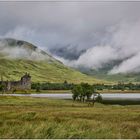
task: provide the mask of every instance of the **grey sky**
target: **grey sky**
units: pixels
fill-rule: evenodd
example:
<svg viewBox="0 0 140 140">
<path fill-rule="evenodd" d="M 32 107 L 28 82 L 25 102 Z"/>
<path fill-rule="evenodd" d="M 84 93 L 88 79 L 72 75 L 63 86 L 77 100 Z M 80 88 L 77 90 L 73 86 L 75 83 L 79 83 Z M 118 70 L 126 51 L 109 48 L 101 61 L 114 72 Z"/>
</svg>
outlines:
<svg viewBox="0 0 140 140">
<path fill-rule="evenodd" d="M 28 39 L 34 42 L 38 42 L 47 47 L 53 47 L 53 45 L 60 44 L 60 45 L 64 44 L 68 44 L 79 45 L 82 47 L 89 47 L 93 45 L 96 38 L 104 33 L 107 28 L 115 24 L 117 24 L 125 20 L 129 21 L 134 20 L 138 20 L 140 11 L 140 2 L 0 2 L 0 31 L 1 35 L 6 35 L 13 32 L 15 33 L 17 29 L 17 35 L 19 31 L 20 33 L 19 38 Z M 28 37 L 26 38 L 26 34 L 31 34 L 28 32 L 34 32 L 38 34 L 33 34 L 30 38 Z M 25 29 L 19 29 L 23 27 Z M 22 32 L 18 30 L 22 30 L 23 34 Z"/>
<path fill-rule="evenodd" d="M 139 12 L 140 14 L 140 2 L 98 2 L 0 2 L 0 37 L 9 37 L 26 40 L 31 42 L 37 45 L 55 55 L 61 59 L 61 60 L 70 58 L 65 55 L 61 54 L 61 56 L 58 55 L 61 53 L 57 53 L 61 49 L 68 48 L 64 50 L 68 53 L 70 51 L 70 55 L 75 52 L 76 54 L 80 55 L 79 51 L 84 50 L 90 49 L 97 46 L 105 45 L 111 45 L 112 41 L 112 35 L 113 37 L 113 41 L 120 41 L 114 39 L 114 34 L 119 33 L 122 28 L 122 24 L 123 26 L 125 22 L 131 29 L 131 24 L 135 26 L 135 24 L 139 23 L 140 19 Z M 89 66 L 93 67 L 96 65 L 90 65 Z M 78 63 L 82 64 L 78 59 Z M 138 33 L 135 35 L 139 35 Z M 109 57 L 111 60 L 113 59 Z"/>
</svg>

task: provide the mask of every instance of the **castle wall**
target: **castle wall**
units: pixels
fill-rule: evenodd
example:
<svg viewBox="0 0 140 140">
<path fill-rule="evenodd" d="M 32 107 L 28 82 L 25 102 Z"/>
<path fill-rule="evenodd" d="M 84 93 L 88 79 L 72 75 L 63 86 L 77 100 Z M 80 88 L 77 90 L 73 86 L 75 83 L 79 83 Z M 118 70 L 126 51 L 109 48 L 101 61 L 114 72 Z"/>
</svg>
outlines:
<svg viewBox="0 0 140 140">
<path fill-rule="evenodd" d="M 30 75 L 26 73 L 23 77 L 22 76 L 20 81 L 0 81 L 0 84 L 4 85 L 6 91 L 15 90 L 30 90 L 31 88 L 31 79 Z"/>
</svg>

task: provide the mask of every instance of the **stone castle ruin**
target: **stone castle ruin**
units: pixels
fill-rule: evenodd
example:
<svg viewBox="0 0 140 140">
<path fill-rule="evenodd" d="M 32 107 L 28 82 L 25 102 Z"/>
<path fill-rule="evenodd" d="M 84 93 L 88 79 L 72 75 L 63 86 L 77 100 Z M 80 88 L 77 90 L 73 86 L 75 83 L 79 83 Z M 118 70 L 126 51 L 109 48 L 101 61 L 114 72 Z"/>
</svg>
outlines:
<svg viewBox="0 0 140 140">
<path fill-rule="evenodd" d="M 4 86 L 4 90 L 6 91 L 21 90 L 30 90 L 31 88 L 31 78 L 30 74 L 26 73 L 24 76 L 23 75 L 19 81 L 3 81 L 3 80 L 1 77 L 0 85 L 3 85 Z"/>
</svg>

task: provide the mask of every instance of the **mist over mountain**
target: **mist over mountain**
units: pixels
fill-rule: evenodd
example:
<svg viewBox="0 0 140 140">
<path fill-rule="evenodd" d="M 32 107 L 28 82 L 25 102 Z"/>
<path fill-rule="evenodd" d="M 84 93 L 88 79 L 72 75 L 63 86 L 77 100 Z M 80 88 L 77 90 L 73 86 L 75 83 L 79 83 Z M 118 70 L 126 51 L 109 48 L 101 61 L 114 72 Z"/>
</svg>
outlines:
<svg viewBox="0 0 140 140">
<path fill-rule="evenodd" d="M 112 77 L 118 75 L 138 75 L 140 72 L 140 38 L 139 40 L 140 32 L 140 2 L 125 1 L 121 2 L 104 1 L 86 2 L 83 3 L 74 1 L 62 2 L 38 2 L 40 3 L 32 2 L 18 2 L 2 2 L 0 5 L 0 38 L 15 38 L 17 41 L 0 41 L 0 57 L 4 59 L 14 60 L 18 59 L 34 61 L 45 61 L 48 63 L 52 63 L 60 60 L 65 65 L 84 72 L 88 72 L 94 76 Z M 37 48 L 28 49 L 32 46 L 37 46 Z M 27 44 L 28 41 L 34 44 L 34 45 Z M 26 40 L 23 43 L 22 40 Z"/>
<path fill-rule="evenodd" d="M 70 2 L 42 2 L 44 1 L 38 3 L 34 2 L 18 2 L 2 2 L 0 5 L 0 37 L 5 38 L 15 38 L 19 40 L 25 40 L 34 44 L 43 50 L 60 60 L 67 65 L 75 68 L 80 67 L 84 67 L 89 69 L 98 70 L 102 69 L 111 63 L 115 61 L 121 61 L 121 63 L 111 66 L 113 67 L 106 72 L 112 75 L 116 74 L 139 73 L 140 71 L 140 65 L 139 61 L 140 57 L 140 43 L 139 39 L 140 33 L 140 15 L 139 17 L 140 9 L 140 3 L 135 1 L 133 2 L 126 1 L 121 2 L 103 1 L 97 2 L 99 1 L 91 2 L 90 1 L 83 3 L 74 1 Z M 28 53 L 27 58 L 34 59 L 39 58 L 44 60 L 44 55 L 40 55 L 40 53 L 32 52 L 33 53 Z M 23 56 L 27 53 L 23 50 L 21 55 L 17 50 L 12 51 L 17 53 L 14 57 Z M 9 57 L 12 57 L 7 50 L 4 50 Z"/>
<path fill-rule="evenodd" d="M 1 58 L 18 59 L 34 60 L 38 61 L 42 60 L 53 61 L 58 61 L 50 55 L 44 51 L 40 49 L 36 46 L 35 46 L 32 44 L 25 41 L 13 39 L 11 38 L 3 38 L 5 39 L 0 39 L 0 56 Z"/>
<path fill-rule="evenodd" d="M 113 62 L 114 65 L 108 69 L 107 74 L 124 74 L 139 73 L 140 71 L 140 61 L 139 63 L 140 57 L 140 43 L 139 38 L 140 34 L 140 29 L 139 27 L 140 21 L 136 21 L 138 22 L 132 22 L 130 23 L 124 22 L 115 26 L 110 27 L 110 29 L 108 29 L 108 35 L 102 38 L 102 41 L 97 45 L 87 49 L 87 50 L 78 57 L 78 59 L 72 60 L 65 59 L 61 58 L 59 59 L 62 61 L 67 65 L 77 68 L 79 67 L 83 67 L 89 69 L 97 70 L 104 69 L 105 67 Z M 119 61 L 120 63 L 114 63 L 114 62 L 118 62 Z"/>
<path fill-rule="evenodd" d="M 80 56 L 81 55 L 86 52 L 86 49 L 83 49 L 79 50 L 77 45 L 71 46 L 73 45 L 69 44 L 64 46 L 58 45 L 55 47 L 49 49 L 50 52 L 57 57 L 59 57 L 70 60 L 77 60 Z"/>
<path fill-rule="evenodd" d="M 32 76 L 32 82 L 56 82 L 54 83 L 60 82 L 64 82 L 66 79 L 68 82 L 77 83 L 84 82 L 93 83 L 97 82 L 99 83 L 106 82 L 86 75 L 78 71 L 73 69 L 66 66 L 61 62 L 56 59 L 52 56 L 47 53 L 47 52 L 40 49 L 36 46 L 28 42 L 21 40 L 14 39 L 10 38 L 5 38 L 7 39 L 1 39 L 0 42 L 0 75 L 2 75 L 4 80 L 19 80 L 20 77 L 27 72 Z"/>
</svg>

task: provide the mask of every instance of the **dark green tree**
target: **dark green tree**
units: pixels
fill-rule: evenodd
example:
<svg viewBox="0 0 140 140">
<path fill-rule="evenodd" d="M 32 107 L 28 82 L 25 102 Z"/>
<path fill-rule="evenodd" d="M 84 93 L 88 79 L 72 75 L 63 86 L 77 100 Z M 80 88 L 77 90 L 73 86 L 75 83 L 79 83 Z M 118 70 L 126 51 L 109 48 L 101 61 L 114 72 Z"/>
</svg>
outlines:
<svg viewBox="0 0 140 140">
<path fill-rule="evenodd" d="M 75 88 L 72 89 L 73 96 L 72 94 L 73 100 L 78 100 L 80 97 L 80 101 L 82 99 L 83 91 L 82 86 L 81 85 L 77 85 L 73 87 Z"/>
<path fill-rule="evenodd" d="M 87 99 L 90 99 L 94 91 L 93 90 L 93 86 L 92 86 L 87 83 L 81 83 L 81 84 L 83 91 L 83 101 L 85 100 L 85 96 Z"/>
<path fill-rule="evenodd" d="M 80 99 L 80 101 L 84 102 L 86 98 L 87 99 L 90 99 L 93 93 L 94 93 L 93 86 L 92 86 L 87 83 L 81 83 L 80 85 L 76 85 L 73 89 L 72 91 L 73 95 L 73 100 L 77 100 Z"/>
<path fill-rule="evenodd" d="M 0 87 L 0 92 L 3 93 L 4 93 L 5 86 L 1 84 Z"/>
<path fill-rule="evenodd" d="M 37 82 L 36 88 L 36 92 L 40 92 L 41 87 L 39 82 L 38 84 Z"/>
</svg>

